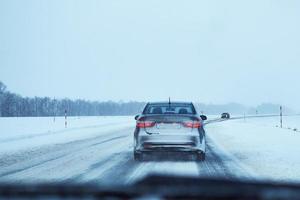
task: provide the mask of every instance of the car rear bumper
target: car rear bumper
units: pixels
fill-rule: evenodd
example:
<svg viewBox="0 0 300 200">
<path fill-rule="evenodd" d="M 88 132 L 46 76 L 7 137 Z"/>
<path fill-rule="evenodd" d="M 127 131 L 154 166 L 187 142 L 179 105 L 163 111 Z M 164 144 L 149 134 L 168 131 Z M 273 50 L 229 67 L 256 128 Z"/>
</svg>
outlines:
<svg viewBox="0 0 300 200">
<path fill-rule="evenodd" d="M 142 136 L 138 137 L 135 146 L 135 151 L 138 152 L 152 152 L 156 151 L 165 152 L 205 152 L 205 149 L 200 141 L 200 139 L 199 135 L 183 136 L 164 136 L 160 135 L 158 136 L 154 136 L 150 135 L 152 136 Z"/>
<path fill-rule="evenodd" d="M 140 152 L 205 152 L 202 149 L 198 148 L 179 147 L 171 147 L 173 148 L 165 147 L 157 147 L 155 148 L 140 148 L 135 150 L 135 152 L 139 153 Z"/>
</svg>

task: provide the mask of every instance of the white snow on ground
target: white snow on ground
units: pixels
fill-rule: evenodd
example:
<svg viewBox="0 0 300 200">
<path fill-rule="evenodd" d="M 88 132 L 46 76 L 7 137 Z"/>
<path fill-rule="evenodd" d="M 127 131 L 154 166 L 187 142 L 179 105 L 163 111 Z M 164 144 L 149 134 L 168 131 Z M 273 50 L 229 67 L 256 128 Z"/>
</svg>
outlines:
<svg viewBox="0 0 300 200">
<path fill-rule="evenodd" d="M 211 124 L 206 127 L 208 136 L 215 142 L 223 147 L 227 152 L 231 154 L 245 166 L 257 174 L 263 179 L 268 179 L 282 181 L 300 181 L 300 144 L 299 146 L 300 138 L 300 133 L 285 129 L 281 129 L 275 126 L 278 119 L 278 117 L 273 117 L 271 118 L 258 118 L 235 120 L 231 120 L 223 122 Z M 300 126 L 300 119 L 297 115 L 293 117 L 285 117 L 286 121 L 289 120 L 295 125 Z"/>
<path fill-rule="evenodd" d="M 0 153 L 10 153 L 30 148 L 46 145 L 60 144 L 93 137 L 98 135 L 110 133 L 117 130 L 128 128 L 134 126 L 133 116 L 109 116 L 105 117 L 69 117 L 67 120 L 67 127 L 65 127 L 65 121 L 64 117 L 56 117 L 55 122 L 53 117 L 36 117 L 4 118 L 0 118 Z"/>
<path fill-rule="evenodd" d="M 257 124 L 265 126 L 274 127 L 279 127 L 280 125 L 280 117 L 278 116 L 276 117 L 272 117 L 254 118 L 250 118 L 245 120 L 244 122 Z M 288 129 L 297 129 L 299 132 L 300 128 L 300 116 L 283 116 L 283 128 Z"/>
<path fill-rule="evenodd" d="M 142 179 L 148 175 L 152 174 L 167 175 L 188 176 L 199 176 L 199 170 L 196 163 L 194 162 L 189 161 L 181 162 L 174 162 L 159 161 L 155 162 L 147 162 L 143 163 L 137 167 L 137 168 L 133 173 L 129 175 L 126 182 L 128 183 L 137 181 Z"/>
</svg>

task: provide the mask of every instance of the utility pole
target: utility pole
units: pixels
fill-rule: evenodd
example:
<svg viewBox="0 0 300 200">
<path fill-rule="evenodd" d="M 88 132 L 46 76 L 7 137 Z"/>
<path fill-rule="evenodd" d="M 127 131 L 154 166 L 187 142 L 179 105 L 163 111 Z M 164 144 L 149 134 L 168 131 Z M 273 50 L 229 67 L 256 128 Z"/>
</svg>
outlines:
<svg viewBox="0 0 300 200">
<path fill-rule="evenodd" d="M 282 114 L 282 106 L 280 106 L 280 125 L 281 129 L 283 126 L 282 123 L 283 125 Z"/>
</svg>

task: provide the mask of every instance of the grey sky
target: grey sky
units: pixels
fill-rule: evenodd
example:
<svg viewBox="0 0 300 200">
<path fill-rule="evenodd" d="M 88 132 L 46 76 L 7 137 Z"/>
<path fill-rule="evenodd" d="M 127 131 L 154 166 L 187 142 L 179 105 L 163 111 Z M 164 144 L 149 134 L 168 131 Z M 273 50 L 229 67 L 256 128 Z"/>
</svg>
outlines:
<svg viewBox="0 0 300 200">
<path fill-rule="evenodd" d="M 99 1 L 85 0 L 79 1 L 47 0 L 0 0 L 0 79 L 13 91 L 25 96 L 41 96 L 79 98 L 94 100 L 136 100 L 140 101 L 157 100 L 166 100 L 169 96 L 178 100 L 189 100 L 207 103 L 220 103 L 235 102 L 251 105 L 267 102 L 280 103 L 299 109 L 300 85 L 298 81 L 300 74 L 300 1 L 285 0 L 211 1 L 188 0 L 174 1 L 151 0 L 145 1 L 113 0 Z"/>
</svg>

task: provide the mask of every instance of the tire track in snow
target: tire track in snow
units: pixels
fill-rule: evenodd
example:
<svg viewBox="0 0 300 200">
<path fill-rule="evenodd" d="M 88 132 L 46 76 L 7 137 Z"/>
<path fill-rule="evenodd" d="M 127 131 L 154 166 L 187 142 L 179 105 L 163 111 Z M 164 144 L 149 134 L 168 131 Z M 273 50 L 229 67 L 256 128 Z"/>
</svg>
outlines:
<svg viewBox="0 0 300 200">
<path fill-rule="evenodd" d="M 202 162 L 198 163 L 198 167 L 200 172 L 200 176 L 207 177 L 221 178 L 228 179 L 243 179 L 254 180 L 258 178 L 258 177 L 252 170 L 245 166 L 238 160 L 225 150 L 218 144 L 214 141 L 212 140 L 208 137 L 206 137 L 207 139 L 207 149 L 206 158 L 205 162 Z"/>
<path fill-rule="evenodd" d="M 84 163 L 84 157 L 89 155 L 91 151 L 96 152 L 99 148 L 99 151 L 104 153 L 110 150 L 113 151 L 121 151 L 117 148 L 112 149 L 105 147 L 107 148 L 102 149 L 103 144 L 104 145 L 108 146 L 113 143 L 118 143 L 117 141 L 125 138 L 129 139 L 128 128 L 126 131 L 122 130 L 118 133 L 112 134 L 110 138 L 99 136 L 101 137 L 92 138 L 80 141 L 73 142 L 67 143 L 63 145 L 53 145 L 52 148 L 48 147 L 46 148 L 46 152 L 42 149 L 37 150 L 44 152 L 42 154 L 35 152 L 30 153 L 34 155 L 30 159 L 26 160 L 21 159 L 20 163 L 17 161 L 12 164 L 5 166 L 0 168 L 0 176 L 2 180 L 8 179 L 13 180 L 15 177 L 17 181 L 26 177 L 35 177 L 34 173 L 35 174 L 40 174 L 44 171 L 50 170 L 54 166 L 60 167 L 63 169 L 66 167 L 61 165 L 70 161 L 71 160 L 80 160 L 81 157 Z M 41 178 L 46 177 L 46 175 L 41 175 Z M 70 166 L 70 170 L 75 167 Z M 77 163 L 78 166 L 82 163 Z M 109 156 L 109 153 L 106 154 Z M 17 156 L 21 156 L 21 154 Z M 29 175 L 32 174 L 32 176 Z"/>
</svg>

